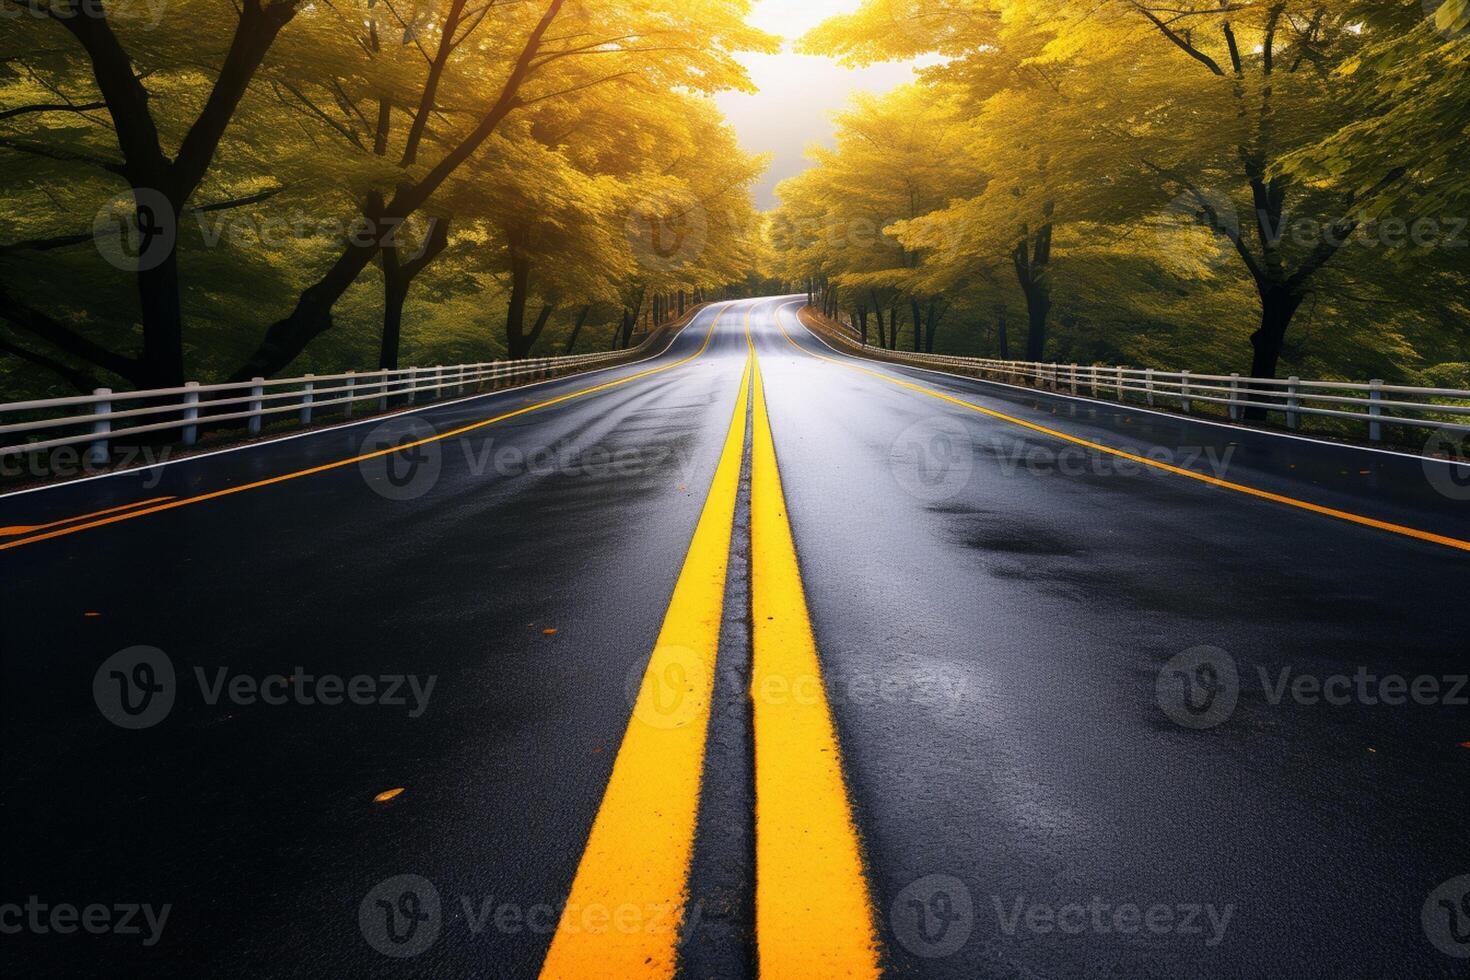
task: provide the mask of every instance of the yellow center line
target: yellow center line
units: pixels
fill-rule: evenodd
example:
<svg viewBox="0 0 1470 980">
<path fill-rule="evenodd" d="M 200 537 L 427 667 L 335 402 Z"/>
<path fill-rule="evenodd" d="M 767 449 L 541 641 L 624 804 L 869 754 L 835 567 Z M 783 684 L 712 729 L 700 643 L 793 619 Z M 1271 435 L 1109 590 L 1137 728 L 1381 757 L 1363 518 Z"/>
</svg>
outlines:
<svg viewBox="0 0 1470 980">
<path fill-rule="evenodd" d="M 778 309 L 776 318 L 778 328 L 787 341 L 802 353 L 969 410 L 1060 440 L 1210 485 L 1329 517 L 1470 553 L 1470 540 L 1464 540 L 1337 509 L 1211 476 L 1115 448 L 993 410 L 910 381 L 903 380 L 851 363 L 844 359 L 827 356 L 807 349 L 790 337 L 781 323 Z"/>
<path fill-rule="evenodd" d="M 827 698 L 783 493 L 759 365 L 750 335 L 750 315 L 746 315 L 746 334 L 754 369 L 751 495 L 752 682 L 755 773 L 756 925 L 759 974 L 768 980 L 809 977 L 877 977 L 880 963 L 874 916 L 857 829 L 853 820 L 832 713 Z"/>
<path fill-rule="evenodd" d="M 614 388 L 682 366 L 700 357 L 708 349 L 716 327 L 729 308 L 727 303 L 714 318 L 699 350 L 683 359 L 622 378 L 565 394 L 420 440 L 220 490 L 180 499 L 167 498 L 168 502 L 71 526 L 0 545 L 0 552 L 112 524 L 196 504 L 278 484 L 388 456 L 431 443 L 450 439 L 507 420 L 595 393 Z M 46 526 L 56 527 L 99 515 L 84 515 L 54 522 Z"/>
<path fill-rule="evenodd" d="M 677 966 L 679 933 L 688 898 L 688 879 L 695 835 L 732 533 L 743 458 L 751 363 L 748 357 L 723 450 L 655 646 L 639 684 L 632 714 L 541 974 L 542 978 L 673 977 Z"/>
<path fill-rule="evenodd" d="M 176 499 L 172 496 L 162 496 L 141 501 L 137 501 L 38 525 L 21 525 L 0 527 L 0 536 L 14 536 L 28 534 L 53 528 L 75 522 L 117 513 L 121 511 Z"/>
</svg>

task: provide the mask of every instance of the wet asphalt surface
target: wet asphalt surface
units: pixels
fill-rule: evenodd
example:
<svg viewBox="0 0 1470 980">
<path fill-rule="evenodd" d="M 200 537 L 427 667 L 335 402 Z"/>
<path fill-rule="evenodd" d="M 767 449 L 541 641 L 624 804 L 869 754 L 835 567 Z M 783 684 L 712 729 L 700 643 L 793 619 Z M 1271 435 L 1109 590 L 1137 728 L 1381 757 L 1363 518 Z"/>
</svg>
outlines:
<svg viewBox="0 0 1470 980">
<path fill-rule="evenodd" d="M 0 935 L 0 967 L 9 976 L 535 976 L 631 713 L 629 691 L 652 647 L 722 446 L 744 361 L 747 311 L 763 370 L 789 512 L 867 861 L 886 968 L 895 976 L 1463 976 L 1470 933 L 1470 907 L 1439 906 L 1436 887 L 1470 871 L 1470 709 L 1446 697 L 1469 666 L 1470 555 L 1119 462 L 902 388 L 811 353 L 947 392 L 1007 414 L 1262 489 L 1450 536 L 1470 538 L 1470 503 L 1443 474 L 1412 459 L 1282 438 L 837 356 L 800 327 L 789 301 L 734 304 L 700 357 L 672 369 L 410 451 L 418 466 L 366 462 L 2 552 L 0 903 L 170 907 L 161 934 L 95 935 L 26 929 Z M 722 677 L 711 735 L 683 963 L 690 977 L 749 973 L 749 747 L 737 678 L 748 668 L 742 529 L 737 529 L 721 654 Z M 375 422 L 0 500 L 0 525 L 38 524 L 162 495 L 192 496 L 346 458 L 383 444 Z M 387 430 L 422 437 L 696 354 L 715 310 L 701 314 L 660 360 L 418 411 Z M 441 901 L 433 941 L 412 958 L 385 957 L 368 942 L 378 884 L 401 874 L 427 878 Z M 102 715 L 120 691 L 103 661 L 139 644 L 162 650 L 175 675 L 173 707 L 150 727 L 127 731 Z M 1349 675 L 1441 678 L 1436 704 L 1322 703 L 1274 693 L 1285 669 L 1288 681 Z M 216 685 L 290 675 L 287 704 L 248 703 Z M 362 677 L 365 704 L 300 704 L 328 678 Z M 123 678 L 151 679 L 114 660 Z"/>
</svg>

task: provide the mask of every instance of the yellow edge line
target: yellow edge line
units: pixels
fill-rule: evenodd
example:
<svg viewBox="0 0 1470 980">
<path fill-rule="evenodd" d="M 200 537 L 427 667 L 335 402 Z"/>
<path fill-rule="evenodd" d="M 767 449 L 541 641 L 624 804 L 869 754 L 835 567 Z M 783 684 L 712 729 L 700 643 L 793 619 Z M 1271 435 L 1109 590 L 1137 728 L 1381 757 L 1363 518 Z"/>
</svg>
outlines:
<svg viewBox="0 0 1470 980">
<path fill-rule="evenodd" d="M 751 361 L 747 359 L 726 441 L 655 646 L 641 680 L 632 713 L 562 915 L 540 974 L 542 978 L 673 977 L 677 966 L 679 930 L 688 900 L 688 875 L 692 857 L 732 533 L 743 456 Z"/>
<path fill-rule="evenodd" d="M 834 977 L 878 977 L 879 957 L 874 911 L 844 777 L 839 746 L 825 689 L 784 498 L 760 373 L 746 315 L 747 342 L 755 365 L 751 492 L 753 658 L 751 689 L 754 725 L 756 893 L 756 932 L 759 975 L 765 978 Z"/>
<path fill-rule="evenodd" d="M 38 525 L 24 525 L 0 527 L 0 536 L 14 536 L 33 533 L 75 522 L 117 513 L 121 511 L 176 499 L 172 496 L 162 496 L 129 503 Z"/>
<path fill-rule="evenodd" d="M 108 525 L 273 485 L 391 455 L 420 446 L 452 438 L 513 418 L 591 394 L 613 388 L 681 366 L 698 358 L 707 350 L 717 325 L 729 307 L 728 303 L 715 317 L 699 350 L 690 356 L 673 363 L 649 369 L 627 377 L 579 390 L 417 441 L 221 490 L 176 500 L 125 514 L 113 516 L 0 545 L 0 551 L 7 550 Z M 91 515 L 54 522 L 53 525 L 67 524 Z"/>
<path fill-rule="evenodd" d="M 806 355 L 863 373 L 901 387 L 1061 440 L 1210 485 L 1352 523 L 1463 551 L 1470 552 L 1470 541 L 1454 538 L 1321 505 L 1211 476 L 1111 447 L 989 409 L 912 382 L 901 380 L 833 357 L 829 357 L 804 348 L 788 335 L 781 323 L 778 309 L 776 320 L 778 328 L 789 343 Z"/>
</svg>

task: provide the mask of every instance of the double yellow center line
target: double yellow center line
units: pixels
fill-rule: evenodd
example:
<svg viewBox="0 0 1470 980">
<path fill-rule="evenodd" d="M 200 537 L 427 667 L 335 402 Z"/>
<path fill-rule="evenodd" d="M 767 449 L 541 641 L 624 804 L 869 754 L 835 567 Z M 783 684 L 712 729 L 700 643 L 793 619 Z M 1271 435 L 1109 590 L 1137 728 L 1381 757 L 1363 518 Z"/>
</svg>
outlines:
<svg viewBox="0 0 1470 980">
<path fill-rule="evenodd" d="M 728 563 L 749 411 L 751 433 L 751 556 L 753 745 L 755 758 L 756 946 L 760 974 L 768 978 L 877 977 L 879 955 L 871 900 L 790 528 L 748 311 L 745 324 L 748 354 L 724 448 L 657 641 L 638 690 L 632 715 L 541 974 L 543 978 L 672 977 L 676 970 L 694 845 Z"/>
</svg>

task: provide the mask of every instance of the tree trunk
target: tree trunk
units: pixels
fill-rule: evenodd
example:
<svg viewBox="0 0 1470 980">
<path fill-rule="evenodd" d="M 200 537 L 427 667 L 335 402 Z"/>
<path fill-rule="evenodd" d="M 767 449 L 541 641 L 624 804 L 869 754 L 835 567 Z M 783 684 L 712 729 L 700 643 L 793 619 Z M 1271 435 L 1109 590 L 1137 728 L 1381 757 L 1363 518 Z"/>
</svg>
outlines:
<svg viewBox="0 0 1470 980">
<path fill-rule="evenodd" d="M 529 351 L 529 344 L 526 338 L 524 328 L 525 311 L 529 293 L 530 262 L 512 246 L 511 253 L 511 289 L 508 305 L 506 328 L 507 354 L 511 360 L 525 359 Z"/>
<path fill-rule="evenodd" d="M 143 388 L 167 388 L 183 386 L 184 381 L 182 309 L 177 247 L 170 247 L 167 256 L 156 267 L 140 271 L 137 278 L 143 331 L 143 351 L 141 361 Z"/>
<path fill-rule="evenodd" d="M 882 307 L 878 300 L 875 292 L 872 297 L 877 325 L 878 343 L 880 348 L 887 349 L 888 347 L 886 326 Z"/>
<path fill-rule="evenodd" d="M 587 304 L 581 309 L 576 318 L 565 348 L 565 354 L 570 355 L 574 352 L 580 334 L 590 313 L 591 305 Z"/>
<path fill-rule="evenodd" d="M 384 248 L 382 253 L 384 288 L 384 307 L 379 360 L 378 366 L 380 370 L 392 370 L 399 368 L 402 315 L 408 292 L 408 282 L 402 271 L 398 256 L 398 249 L 394 248 Z"/>
<path fill-rule="evenodd" d="M 931 299 L 928 305 L 926 316 L 925 335 L 925 351 L 930 354 L 934 354 L 934 345 L 939 317 L 939 302 L 937 297 Z"/>
<path fill-rule="evenodd" d="M 1261 295 L 1262 310 L 1261 325 L 1250 337 L 1253 349 L 1253 356 L 1250 377 L 1274 380 L 1284 344 L 1285 335 L 1292 319 L 1305 298 L 1280 287 L 1272 287 Z"/>
<path fill-rule="evenodd" d="M 1023 289 L 1027 305 L 1028 327 L 1025 360 L 1039 363 L 1044 357 L 1047 327 L 1051 303 L 1049 284 L 1044 279 L 1028 286 Z"/>
<path fill-rule="evenodd" d="M 919 300 L 911 297 L 910 304 L 914 327 L 912 344 L 913 352 L 918 353 L 922 352 L 922 329 L 923 319 L 922 310 Z"/>
<path fill-rule="evenodd" d="M 1010 356 L 1007 321 L 1007 312 L 1001 308 L 997 313 L 997 334 L 998 356 L 1000 360 L 1009 360 Z"/>
<path fill-rule="evenodd" d="M 525 341 L 526 356 L 529 356 L 546 327 L 555 309 L 555 304 L 545 304 L 539 314 L 530 334 Z"/>
<path fill-rule="evenodd" d="M 1053 225 L 1048 221 L 1032 236 L 1028 228 L 1023 227 L 1021 236 L 1013 250 L 1012 257 L 1017 279 L 1027 303 L 1028 328 L 1025 359 L 1036 363 L 1044 359 L 1047 323 L 1051 306 L 1051 287 L 1049 271 L 1053 233 Z M 1052 203 L 1046 203 L 1045 212 L 1049 220 L 1052 213 Z"/>
<path fill-rule="evenodd" d="M 401 254 L 402 246 L 398 239 L 398 228 L 383 247 L 381 259 L 383 266 L 384 288 L 384 308 L 379 363 L 379 369 L 396 369 L 399 365 L 400 355 L 402 316 L 407 297 L 417 276 L 443 252 L 448 242 L 449 218 L 436 217 L 431 220 L 426 239 L 413 257 L 405 261 Z"/>
<path fill-rule="evenodd" d="M 1253 352 L 1250 374 L 1251 378 L 1272 379 L 1277 377 L 1278 364 L 1284 345 L 1285 336 L 1290 323 L 1306 297 L 1278 284 L 1261 289 L 1261 305 L 1262 311 L 1260 327 L 1250 336 Z M 1268 410 L 1260 407 L 1247 407 L 1244 412 L 1246 420 L 1265 421 Z"/>
<path fill-rule="evenodd" d="M 631 340 L 640 314 L 643 308 L 646 294 L 646 287 L 639 289 L 634 298 L 634 304 L 631 309 L 625 306 L 621 335 L 621 348 L 626 349 L 631 345 Z"/>
</svg>

